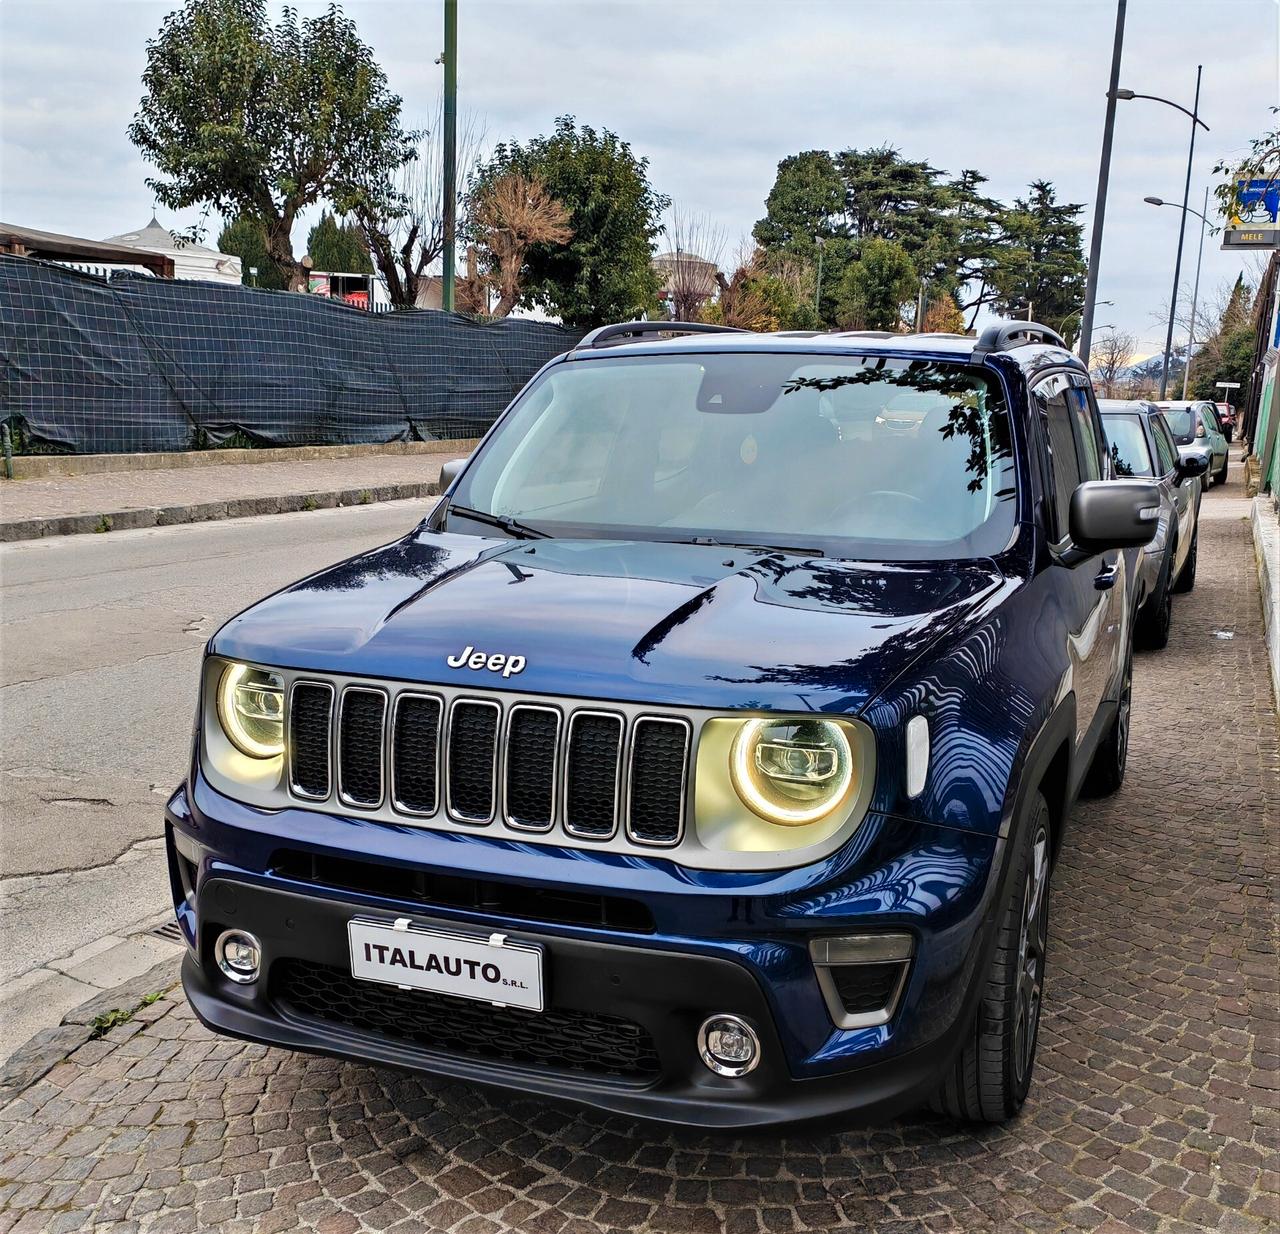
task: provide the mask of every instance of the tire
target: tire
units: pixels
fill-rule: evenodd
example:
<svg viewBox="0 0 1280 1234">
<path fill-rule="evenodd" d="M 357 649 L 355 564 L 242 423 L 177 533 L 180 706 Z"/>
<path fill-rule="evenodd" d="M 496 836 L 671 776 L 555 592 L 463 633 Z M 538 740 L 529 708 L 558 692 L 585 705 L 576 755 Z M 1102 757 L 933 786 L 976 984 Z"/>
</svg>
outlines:
<svg viewBox="0 0 1280 1234">
<path fill-rule="evenodd" d="M 997 1124 L 1017 1116 L 1029 1091 L 1034 1064 L 1043 988 L 1048 933 L 1049 883 L 1052 850 L 1050 812 L 1042 793 L 1035 793 L 1026 825 L 1021 830 L 997 929 L 998 933 L 979 1008 L 961 1051 L 932 1103 L 934 1108 L 959 1120 Z"/>
<path fill-rule="evenodd" d="M 1182 594 L 1190 592 L 1195 586 L 1198 551 L 1198 525 L 1194 533 L 1186 560 L 1172 587 L 1174 593 Z"/>
<path fill-rule="evenodd" d="M 1120 695 L 1115 718 L 1096 749 L 1082 788 L 1085 795 L 1095 797 L 1111 795 L 1119 789 L 1124 779 L 1127 755 L 1132 688 L 1132 652 L 1126 660 L 1121 682 Z"/>
<path fill-rule="evenodd" d="M 1224 461 L 1221 469 L 1214 473 L 1214 485 L 1224 485 L 1227 483 L 1229 464 L 1229 455 Z"/>
<path fill-rule="evenodd" d="M 1176 554 L 1177 547 L 1175 542 L 1168 550 L 1155 591 L 1142 606 L 1135 621 L 1134 634 L 1135 646 L 1148 650 L 1160 650 L 1167 646 L 1172 622 L 1172 592 L 1169 576 Z"/>
</svg>

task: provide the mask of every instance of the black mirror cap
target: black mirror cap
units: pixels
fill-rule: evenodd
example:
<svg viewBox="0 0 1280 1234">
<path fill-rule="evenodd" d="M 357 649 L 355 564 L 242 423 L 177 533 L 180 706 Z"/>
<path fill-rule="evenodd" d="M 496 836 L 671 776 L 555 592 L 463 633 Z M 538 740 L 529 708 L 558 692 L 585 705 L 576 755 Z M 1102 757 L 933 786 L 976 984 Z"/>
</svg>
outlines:
<svg viewBox="0 0 1280 1234">
<path fill-rule="evenodd" d="M 1209 459 L 1206 455 L 1198 453 L 1190 453 L 1180 456 L 1177 470 L 1179 479 L 1184 479 L 1202 476 L 1209 470 Z"/>
<path fill-rule="evenodd" d="M 467 458 L 449 460 L 442 465 L 439 481 L 439 490 L 442 494 L 451 486 L 467 463 Z"/>
<path fill-rule="evenodd" d="M 1144 480 L 1085 481 L 1073 491 L 1070 506 L 1070 534 L 1075 548 L 1091 553 L 1129 547 L 1139 547 L 1149 543 L 1158 529 L 1160 505 L 1159 487 L 1155 482 Z"/>
</svg>

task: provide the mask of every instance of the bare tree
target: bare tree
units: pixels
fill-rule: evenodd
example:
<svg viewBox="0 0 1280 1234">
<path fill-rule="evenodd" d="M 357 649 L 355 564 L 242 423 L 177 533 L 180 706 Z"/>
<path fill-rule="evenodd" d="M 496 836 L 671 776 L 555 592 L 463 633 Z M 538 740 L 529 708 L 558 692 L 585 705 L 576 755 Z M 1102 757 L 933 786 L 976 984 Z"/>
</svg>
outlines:
<svg viewBox="0 0 1280 1234">
<path fill-rule="evenodd" d="M 394 306 L 407 309 L 421 304 L 432 267 L 442 257 L 444 242 L 443 146 L 443 100 L 439 97 L 428 125 L 419 132 L 414 154 L 400 169 L 395 186 L 401 212 L 381 215 L 361 214 L 356 218 Z M 483 122 L 475 114 L 465 114 L 461 119 L 457 141 L 456 209 L 458 221 L 457 234 L 463 235 L 467 185 L 483 153 L 486 134 Z"/>
<path fill-rule="evenodd" d="M 1135 354 L 1136 340 L 1132 334 L 1112 329 L 1100 332 L 1091 347 L 1092 374 L 1102 388 L 1103 397 L 1111 398 L 1120 397 L 1123 376 L 1133 363 Z"/>
<path fill-rule="evenodd" d="M 662 290 L 676 320 L 696 320 L 705 304 L 716 294 L 720 262 L 725 245 L 725 232 L 705 214 L 685 214 L 676 209 L 664 230 L 672 243 L 672 250 L 658 255 L 653 262 L 663 281 Z"/>
<path fill-rule="evenodd" d="M 567 207 L 552 197 L 541 179 L 512 172 L 495 179 L 472 203 L 472 226 L 479 240 L 492 256 L 499 299 L 491 314 L 498 319 L 507 316 L 519 301 L 524 261 L 529 248 L 535 244 L 564 244 L 574 235 L 568 223 L 571 216 Z"/>
</svg>

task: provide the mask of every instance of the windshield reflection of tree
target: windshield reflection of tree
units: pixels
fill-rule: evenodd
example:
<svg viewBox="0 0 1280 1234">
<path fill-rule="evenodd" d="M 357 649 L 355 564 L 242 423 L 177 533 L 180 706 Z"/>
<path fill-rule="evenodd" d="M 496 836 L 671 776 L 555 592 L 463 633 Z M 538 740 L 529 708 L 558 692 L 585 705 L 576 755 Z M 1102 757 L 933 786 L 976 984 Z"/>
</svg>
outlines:
<svg viewBox="0 0 1280 1234">
<path fill-rule="evenodd" d="M 933 393 L 954 400 L 945 423 L 937 428 L 944 440 L 966 437 L 970 448 L 965 470 L 973 476 L 967 487 L 970 492 L 980 492 L 996 462 L 1011 458 L 1012 452 L 1007 415 L 995 389 L 978 385 L 981 379 L 955 365 L 941 365 L 926 361 L 916 361 L 900 367 L 870 365 L 850 372 L 824 377 L 794 377 L 783 383 L 783 395 L 807 389 L 828 392 L 845 387 L 865 385 L 888 385 L 918 393 Z M 1015 490 L 1005 487 L 994 494 L 997 500 L 1008 500 Z"/>
</svg>

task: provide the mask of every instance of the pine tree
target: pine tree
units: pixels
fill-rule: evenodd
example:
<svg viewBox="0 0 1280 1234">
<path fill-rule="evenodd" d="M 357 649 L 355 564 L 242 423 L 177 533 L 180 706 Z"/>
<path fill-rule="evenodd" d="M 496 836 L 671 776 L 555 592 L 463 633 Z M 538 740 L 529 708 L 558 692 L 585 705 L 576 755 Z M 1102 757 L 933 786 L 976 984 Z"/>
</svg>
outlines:
<svg viewBox="0 0 1280 1234">
<path fill-rule="evenodd" d="M 368 250 L 360 230 L 355 224 L 340 223 L 327 209 L 308 235 L 307 251 L 314 270 L 333 273 L 372 274 L 373 268 Z"/>
<path fill-rule="evenodd" d="M 1017 198 L 1003 220 L 1003 232 L 993 276 L 996 310 L 1012 317 L 1028 317 L 1055 328 L 1071 343 L 1078 333 L 1084 297 L 1087 266 L 1082 249 L 1081 204 L 1058 204 L 1053 183 L 1041 179 L 1030 184 L 1027 198 Z"/>
</svg>

